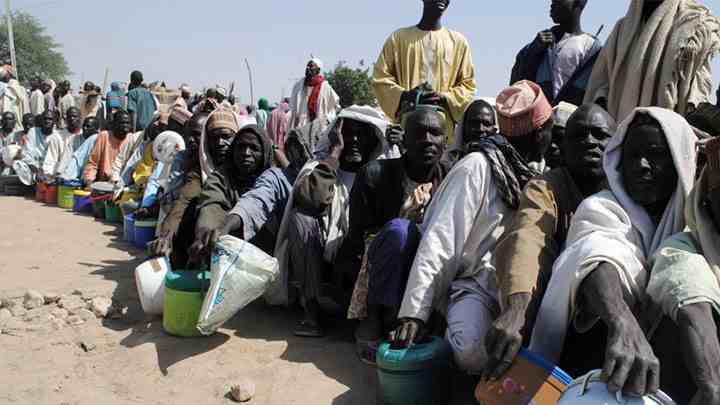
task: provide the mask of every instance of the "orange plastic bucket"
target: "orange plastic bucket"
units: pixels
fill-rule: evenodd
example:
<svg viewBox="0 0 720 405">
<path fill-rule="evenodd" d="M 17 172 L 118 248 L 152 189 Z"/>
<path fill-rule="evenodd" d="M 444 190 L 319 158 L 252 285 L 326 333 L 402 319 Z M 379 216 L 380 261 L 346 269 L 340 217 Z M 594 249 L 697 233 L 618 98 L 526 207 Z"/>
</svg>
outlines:
<svg viewBox="0 0 720 405">
<path fill-rule="evenodd" d="M 46 199 L 47 186 L 44 182 L 38 181 L 36 184 L 35 200 L 38 202 L 44 202 Z"/>
<path fill-rule="evenodd" d="M 46 189 L 44 202 L 47 204 L 52 205 L 57 205 L 58 197 L 58 187 L 55 185 L 49 185 Z"/>
</svg>

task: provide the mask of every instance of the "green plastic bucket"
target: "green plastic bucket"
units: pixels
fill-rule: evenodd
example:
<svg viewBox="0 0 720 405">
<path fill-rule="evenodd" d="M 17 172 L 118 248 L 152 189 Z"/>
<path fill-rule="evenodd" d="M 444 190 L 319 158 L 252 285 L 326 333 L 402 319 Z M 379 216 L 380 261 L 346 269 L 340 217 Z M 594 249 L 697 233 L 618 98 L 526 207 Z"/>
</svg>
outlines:
<svg viewBox="0 0 720 405">
<path fill-rule="evenodd" d="M 393 349 L 389 343 L 380 344 L 377 355 L 377 369 L 382 401 L 383 405 L 433 405 L 447 403 L 450 393 L 450 367 L 452 359 L 452 350 L 447 342 L 443 338 L 433 337 L 428 342 L 416 345 L 407 349 Z"/>
<path fill-rule="evenodd" d="M 104 219 L 105 217 L 105 201 L 93 201 L 92 204 L 93 210 L 93 214 L 96 219 Z"/>
<path fill-rule="evenodd" d="M 122 213 L 119 207 L 114 203 L 110 201 L 106 201 L 104 209 L 105 213 L 105 220 L 110 223 L 123 223 L 123 218 Z"/>
<path fill-rule="evenodd" d="M 197 324 L 205 295 L 209 287 L 210 281 L 210 272 L 188 271 L 169 271 L 165 279 L 165 286 L 163 316 L 163 327 L 167 334 L 182 337 L 197 337 L 201 335 L 197 328 Z"/>
<path fill-rule="evenodd" d="M 59 186 L 58 193 L 58 199 L 57 203 L 60 208 L 69 209 L 73 209 L 74 205 L 74 192 L 79 188 L 68 186 L 63 186 Z"/>
</svg>

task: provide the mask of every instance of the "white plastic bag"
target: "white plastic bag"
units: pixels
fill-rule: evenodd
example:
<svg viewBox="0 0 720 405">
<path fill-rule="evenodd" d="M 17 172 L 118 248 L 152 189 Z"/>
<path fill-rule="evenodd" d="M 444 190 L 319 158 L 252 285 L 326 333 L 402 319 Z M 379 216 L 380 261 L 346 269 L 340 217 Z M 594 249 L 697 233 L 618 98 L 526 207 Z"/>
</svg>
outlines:
<svg viewBox="0 0 720 405">
<path fill-rule="evenodd" d="M 203 335 L 211 335 L 225 322 L 250 303 L 263 295 L 279 273 L 278 261 L 253 245 L 237 238 L 228 235 L 220 238 L 215 245 L 212 256 L 211 267 L 212 274 L 210 288 L 204 300 L 197 327 Z"/>
</svg>

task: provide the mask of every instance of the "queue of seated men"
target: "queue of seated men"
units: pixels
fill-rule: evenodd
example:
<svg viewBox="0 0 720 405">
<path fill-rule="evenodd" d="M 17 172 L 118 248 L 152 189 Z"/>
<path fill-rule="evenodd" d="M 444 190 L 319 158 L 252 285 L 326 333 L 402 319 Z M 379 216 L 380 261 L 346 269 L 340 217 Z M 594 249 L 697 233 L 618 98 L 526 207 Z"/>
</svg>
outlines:
<svg viewBox="0 0 720 405">
<path fill-rule="evenodd" d="M 510 85 L 492 97 L 477 97 L 474 68 L 465 37 L 440 25 L 449 0 L 424 0 L 422 22 L 391 34 L 374 68 L 373 85 L 379 106 L 340 106 L 337 95 L 322 75 L 322 60 L 311 58 L 290 99 L 269 118 L 225 100 L 211 91 L 198 103 L 175 103 L 164 112 L 143 113 L 138 105 L 113 111 L 102 132 L 97 121 L 71 106 L 62 117 L 66 127 L 56 131 L 56 110 L 29 117 L 4 113 L 1 127 L 6 144 L 23 144 L 15 164 L 3 170 L 28 170 L 37 181 L 78 180 L 86 187 L 105 181 L 122 190 L 117 203 L 132 203 L 136 217 L 158 218 L 157 238 L 147 246 L 150 256 L 168 256 L 174 268 L 197 269 L 212 253 L 213 242 L 227 234 L 254 244 L 278 259 L 281 274 L 263 298 L 270 305 L 302 307 L 302 315 L 291 329 L 299 337 L 319 338 L 338 325 L 337 308 L 355 323 L 358 359 L 373 365 L 380 341 L 387 340 L 407 348 L 431 335 L 444 336 L 452 348 L 457 369 L 487 381 L 501 378 L 523 346 L 577 376 L 599 368 L 610 390 L 638 397 L 664 389 L 679 403 L 720 404 L 720 137 L 720 108 L 710 103 L 709 56 L 720 50 L 720 22 L 695 0 L 634 1 L 604 48 L 596 38 L 578 29 L 587 0 L 553 1 L 554 28 L 542 33 L 519 54 Z M 708 34 L 692 55 L 656 52 L 660 43 L 684 40 L 695 30 Z M 682 75 L 663 68 L 625 71 L 634 64 L 684 62 L 697 56 L 697 63 L 682 64 Z M 430 79 L 417 54 L 444 53 Z M 186 145 L 170 159 L 153 155 L 153 144 Z M 661 19 L 670 33 L 636 44 Z M 565 41 L 576 53 L 547 55 L 548 44 Z M 431 32 L 440 37 L 424 42 L 416 38 Z"/>
</svg>

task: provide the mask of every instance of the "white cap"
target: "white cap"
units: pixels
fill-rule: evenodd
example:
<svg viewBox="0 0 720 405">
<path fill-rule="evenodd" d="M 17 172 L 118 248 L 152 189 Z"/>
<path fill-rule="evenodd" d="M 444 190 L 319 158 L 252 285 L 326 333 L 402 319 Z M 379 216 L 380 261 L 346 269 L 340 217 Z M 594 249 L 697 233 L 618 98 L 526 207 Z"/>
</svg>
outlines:
<svg viewBox="0 0 720 405">
<path fill-rule="evenodd" d="M 157 136 L 153 143 L 153 157 L 159 162 L 169 164 L 173 162 L 177 154 L 185 150 L 186 146 L 182 137 L 177 133 L 173 131 L 165 131 Z"/>
</svg>

